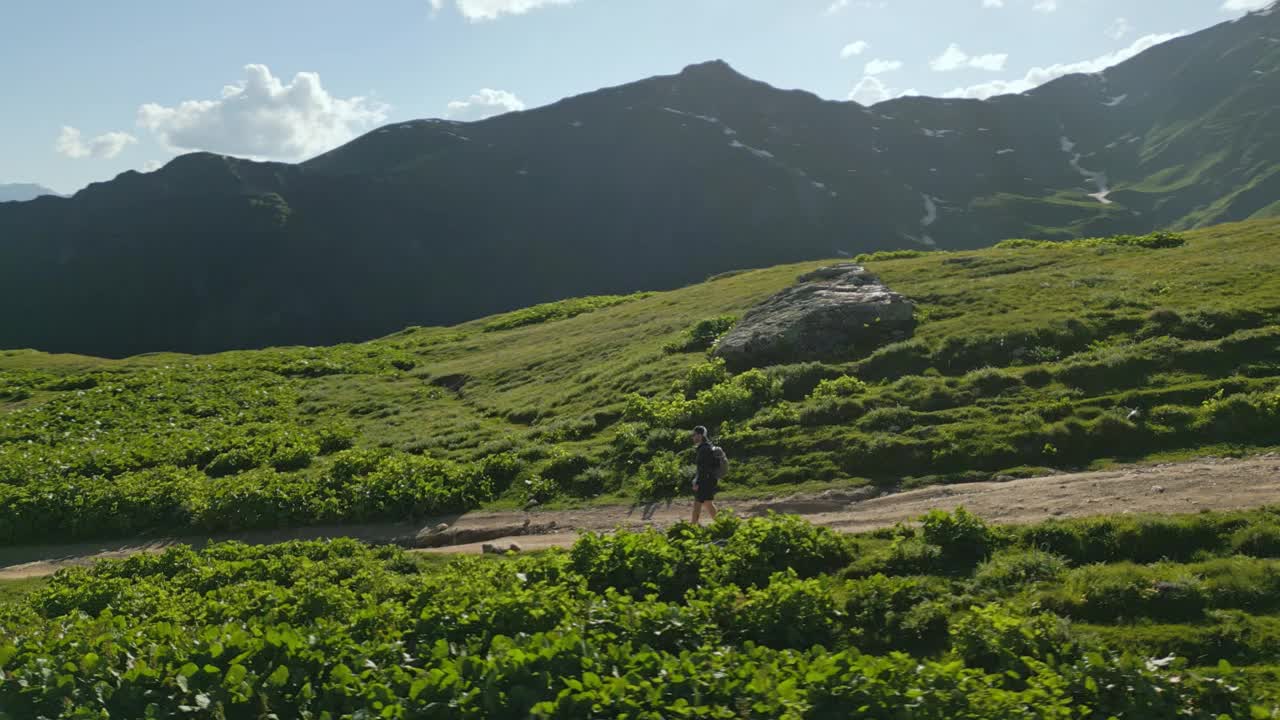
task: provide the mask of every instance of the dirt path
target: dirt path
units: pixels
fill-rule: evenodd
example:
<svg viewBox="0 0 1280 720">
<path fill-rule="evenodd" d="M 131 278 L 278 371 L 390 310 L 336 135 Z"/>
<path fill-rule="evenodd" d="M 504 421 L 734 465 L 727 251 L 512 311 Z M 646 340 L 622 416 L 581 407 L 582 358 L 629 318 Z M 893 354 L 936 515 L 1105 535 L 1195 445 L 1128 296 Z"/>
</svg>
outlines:
<svg viewBox="0 0 1280 720">
<path fill-rule="evenodd" d="M 1280 456 L 1268 455 L 1246 460 L 1205 459 L 1186 463 L 1129 467 L 1103 472 L 1067 474 L 1005 482 L 938 486 L 874 498 L 866 488 L 750 501 L 725 501 L 719 504 L 746 517 L 773 512 L 800 514 L 812 522 L 846 532 L 864 531 L 914 519 L 934 508 L 950 510 L 962 505 L 990 522 L 1023 523 L 1050 518 L 1138 512 L 1171 513 L 1252 508 L 1280 502 Z M 374 543 L 395 543 L 427 553 L 479 553 L 486 542 L 505 548 L 515 543 L 524 551 L 571 545 L 579 532 L 668 526 L 689 517 L 690 503 L 685 500 L 646 506 L 605 506 L 574 510 L 495 513 L 479 512 L 437 519 L 424 524 L 359 525 L 122 542 L 0 548 L 0 581 L 49 575 L 61 568 L 163 549 L 180 543 L 198 547 L 231 538 L 254 545 L 288 540 L 351 537 Z"/>
</svg>

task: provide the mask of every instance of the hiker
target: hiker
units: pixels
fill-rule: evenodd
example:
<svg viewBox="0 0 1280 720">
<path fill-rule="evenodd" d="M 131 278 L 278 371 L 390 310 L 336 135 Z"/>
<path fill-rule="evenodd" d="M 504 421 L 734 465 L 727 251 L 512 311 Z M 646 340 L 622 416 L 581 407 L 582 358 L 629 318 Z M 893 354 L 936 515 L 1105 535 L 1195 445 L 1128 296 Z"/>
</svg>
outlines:
<svg viewBox="0 0 1280 720">
<path fill-rule="evenodd" d="M 713 522 L 717 513 L 714 499 L 718 489 L 721 462 L 717 457 L 714 446 L 709 442 L 707 427 L 699 425 L 692 430 L 691 439 L 696 449 L 696 472 L 693 482 L 695 497 L 692 514 L 692 524 L 699 524 L 702 509 L 705 506 Z"/>
</svg>

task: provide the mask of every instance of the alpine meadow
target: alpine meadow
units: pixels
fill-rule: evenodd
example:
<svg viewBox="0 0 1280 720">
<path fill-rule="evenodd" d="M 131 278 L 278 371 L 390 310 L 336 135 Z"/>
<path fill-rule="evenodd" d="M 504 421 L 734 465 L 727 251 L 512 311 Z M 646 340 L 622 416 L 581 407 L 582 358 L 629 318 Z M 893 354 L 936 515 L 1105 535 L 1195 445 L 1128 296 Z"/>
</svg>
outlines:
<svg viewBox="0 0 1280 720">
<path fill-rule="evenodd" d="M 161 147 L 167 159 L 74 192 L 52 171 L 0 178 L 0 720 L 836 720 L 1280 719 L 1280 5 L 1234 1 L 1214 10 L 1236 18 L 1116 53 L 929 98 L 893 88 L 934 74 L 1002 72 L 1010 55 L 967 53 L 956 43 L 932 61 L 903 66 L 886 35 L 836 47 L 843 62 L 867 54 L 861 90 L 886 96 L 870 105 L 779 89 L 716 62 L 528 107 L 499 84 L 449 104 L 447 118 L 404 119 L 392 66 L 432 63 L 433 84 L 501 68 L 553 84 L 552 59 L 593 41 L 609 24 L 597 0 L 418 2 L 417 19 L 344 59 L 325 79 L 387 75 L 387 95 L 330 95 L 315 72 L 225 86 L 218 100 L 177 100 L 159 88 L 198 67 L 193 55 L 159 68 L 151 52 L 176 38 L 219 57 L 292 9 L 297 33 L 271 33 L 269 56 L 319 58 L 334 25 L 376 21 L 282 5 L 149 8 L 154 18 L 87 15 L 50 41 L 63 50 L 78 27 L 140 24 L 88 77 L 132 89 L 145 57 L 156 99 L 140 107 L 133 133 L 62 128 L 55 149 L 66 163 L 106 164 Z M 805 68 L 796 28 L 894 18 L 928 33 L 981 34 L 949 6 L 909 19 L 908 3 L 734 4 L 733 27 L 770 27 Z M 725 20 L 687 42 L 706 8 L 614 6 L 633 34 L 615 35 L 610 67 L 733 46 Z M 1079 26 L 1117 40 L 1151 18 L 1131 3 L 972 3 L 985 23 L 1015 34 L 1060 18 L 1061 45 L 1082 42 Z M 42 124 L 64 105 L 115 111 L 86 89 L 42 89 L 30 105 Z M 506 32 L 555 27 L 561 39 L 517 61 Z M 44 27 L 42 7 L 0 10 L 0 25 Z M 662 15 L 662 52 L 634 49 Z M 0 139 L 0 150 L 25 163 L 24 141 Z"/>
</svg>

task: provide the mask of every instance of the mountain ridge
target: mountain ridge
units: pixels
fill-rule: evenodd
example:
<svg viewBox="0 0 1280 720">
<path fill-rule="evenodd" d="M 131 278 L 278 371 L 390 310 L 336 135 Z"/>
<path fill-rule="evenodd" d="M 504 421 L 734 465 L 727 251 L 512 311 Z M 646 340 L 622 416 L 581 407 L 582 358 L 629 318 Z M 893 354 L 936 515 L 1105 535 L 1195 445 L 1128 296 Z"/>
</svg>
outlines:
<svg viewBox="0 0 1280 720">
<path fill-rule="evenodd" d="M 201 153 L 180 156 L 154 173 L 130 173 L 87 187 L 71 199 L 0 207 L 0 301 L 21 309 L 19 322 L 0 330 L 0 347 L 27 346 L 115 355 L 167 349 L 192 351 L 360 340 L 410 325 L 446 324 L 565 297 L 673 288 L 722 271 L 899 248 L 973 248 L 1010 236 L 1055 239 L 1188 228 L 1280 213 L 1280 111 L 1271 100 L 1280 90 L 1280 14 L 1258 13 L 1162 44 L 1101 73 L 1062 77 L 1027 93 L 980 100 L 901 98 L 867 107 L 753 81 L 720 60 L 472 123 L 432 119 L 389 124 L 301 164 L 265 163 Z"/>
<path fill-rule="evenodd" d="M 63 197 L 61 194 L 51 189 L 35 183 L 0 183 L 0 202 L 23 202 L 46 196 Z"/>
</svg>

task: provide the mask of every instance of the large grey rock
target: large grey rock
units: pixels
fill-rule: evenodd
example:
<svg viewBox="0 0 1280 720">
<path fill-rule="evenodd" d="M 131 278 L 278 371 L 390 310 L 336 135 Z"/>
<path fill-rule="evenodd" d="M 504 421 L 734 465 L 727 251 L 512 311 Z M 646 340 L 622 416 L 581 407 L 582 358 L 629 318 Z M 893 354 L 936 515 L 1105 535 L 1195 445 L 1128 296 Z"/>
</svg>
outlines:
<svg viewBox="0 0 1280 720">
<path fill-rule="evenodd" d="M 778 293 L 749 311 L 737 325 L 719 341 L 714 352 L 733 370 L 811 360 L 842 360 L 866 355 L 883 345 L 910 337 L 915 329 L 914 305 L 903 296 L 890 290 L 876 277 L 859 264 L 844 263 L 819 269 L 800 277 L 797 284 Z"/>
</svg>

